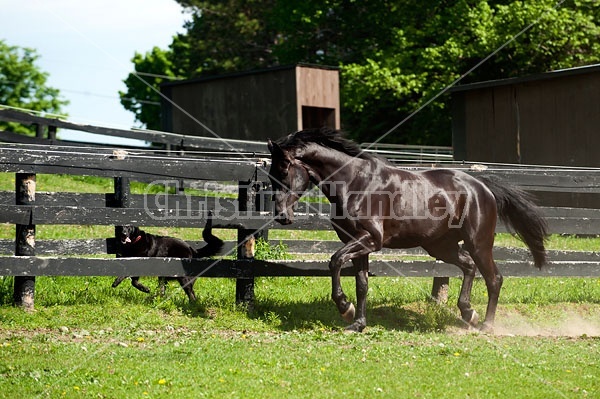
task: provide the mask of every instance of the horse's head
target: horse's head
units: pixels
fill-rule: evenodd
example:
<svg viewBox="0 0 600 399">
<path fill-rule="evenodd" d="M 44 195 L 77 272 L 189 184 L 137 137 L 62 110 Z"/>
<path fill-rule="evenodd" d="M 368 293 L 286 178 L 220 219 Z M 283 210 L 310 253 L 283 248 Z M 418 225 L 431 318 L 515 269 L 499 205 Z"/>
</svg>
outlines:
<svg viewBox="0 0 600 399">
<path fill-rule="evenodd" d="M 273 199 L 275 203 L 275 219 L 282 224 L 291 224 L 293 220 L 293 208 L 295 204 L 307 189 L 310 183 L 310 177 L 308 172 L 304 166 L 288 151 L 282 148 L 276 143 L 268 139 L 268 147 L 271 154 L 272 163 L 269 172 L 273 193 L 274 191 Z"/>
</svg>

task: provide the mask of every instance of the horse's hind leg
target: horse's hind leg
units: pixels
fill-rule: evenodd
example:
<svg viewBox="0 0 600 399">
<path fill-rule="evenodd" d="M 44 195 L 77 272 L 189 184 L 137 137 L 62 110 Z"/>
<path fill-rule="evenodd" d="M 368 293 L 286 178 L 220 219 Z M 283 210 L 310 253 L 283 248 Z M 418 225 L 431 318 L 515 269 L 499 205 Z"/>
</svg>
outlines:
<svg viewBox="0 0 600 399">
<path fill-rule="evenodd" d="M 486 283 L 488 295 L 488 303 L 486 311 L 486 316 L 481 331 L 492 331 L 494 323 L 499 296 L 503 281 L 503 278 L 498 269 L 493 258 L 491 246 L 470 250 L 470 252 L 480 272 Z"/>
<path fill-rule="evenodd" d="M 476 264 L 469 254 L 460 247 L 455 239 L 448 238 L 423 247 L 431 256 L 444 262 L 456 265 L 463 271 L 463 279 L 460 293 L 458 301 L 458 307 L 461 313 L 462 320 L 469 326 L 476 327 L 478 323 L 479 319 L 476 311 L 471 308 L 471 292 L 476 270 Z"/>
</svg>

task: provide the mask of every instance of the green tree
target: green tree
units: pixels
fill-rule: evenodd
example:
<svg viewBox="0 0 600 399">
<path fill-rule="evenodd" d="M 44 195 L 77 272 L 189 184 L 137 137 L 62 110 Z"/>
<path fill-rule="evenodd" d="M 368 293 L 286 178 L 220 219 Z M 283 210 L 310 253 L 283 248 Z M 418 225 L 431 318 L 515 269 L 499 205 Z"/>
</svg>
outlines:
<svg viewBox="0 0 600 399">
<path fill-rule="evenodd" d="M 132 60 L 134 64 L 135 72 L 130 73 L 124 82 L 127 87 L 127 92 L 119 92 L 120 101 L 124 108 L 134 113 L 136 120 L 140 122 L 149 129 L 159 130 L 161 128 L 160 119 L 160 84 L 164 82 L 176 77 L 178 74 L 171 60 L 169 51 L 165 51 L 155 46 L 151 51 L 144 54 L 136 53 Z"/>
<path fill-rule="evenodd" d="M 382 51 L 374 53 L 364 61 L 345 65 L 343 69 L 345 114 L 356 135 L 364 139 L 371 139 L 369 127 L 379 126 L 378 134 L 383 134 L 431 99 L 531 24 L 531 28 L 508 44 L 494 56 L 464 77 L 461 83 L 507 78 L 596 63 L 600 54 L 598 42 L 600 27 L 596 23 L 599 11 L 593 1 L 566 2 L 557 8 L 555 0 L 540 0 L 535 2 L 507 1 L 465 1 L 449 2 L 434 10 L 428 10 L 416 1 L 406 3 L 402 14 L 405 19 L 390 36 L 397 42 Z M 387 136 L 384 141 L 391 141 L 430 144 L 451 144 L 450 116 L 450 98 L 447 94 L 439 97 L 397 130 Z M 409 21 L 422 21 L 417 24 Z"/>
<path fill-rule="evenodd" d="M 191 20 L 185 24 L 186 33 L 175 36 L 167 51 L 156 48 L 144 55 L 136 53 L 132 60 L 135 70 L 124 81 L 129 90 L 120 93 L 122 106 L 135 113 L 136 120 L 150 129 L 160 129 L 160 109 L 155 105 L 161 101 L 159 90 L 164 78 L 148 76 L 150 74 L 190 78 L 278 65 L 272 54 L 276 34 L 263 23 L 268 20 L 265 16 L 275 4 L 275 0 L 263 1 L 249 1 L 229 0 L 224 2 L 187 0 L 177 0 L 187 10 Z"/>
<path fill-rule="evenodd" d="M 268 1 L 242 0 L 212 1 L 178 0 L 192 15 L 185 34 L 177 36 L 166 55 L 182 76 L 192 77 L 302 62 L 341 66 L 342 127 L 357 141 L 372 141 L 395 129 L 383 139 L 388 142 L 450 145 L 450 96 L 438 94 L 462 76 L 461 83 L 518 76 L 598 62 L 600 54 L 600 11 L 595 0 L 540 0 L 533 2 L 510 0 L 442 0 L 437 2 L 376 0 L 338 0 Z M 464 74 L 506 43 L 503 49 L 463 78 Z M 531 24 L 531 28 L 514 40 L 509 40 Z M 422 109 L 400 126 L 395 127 L 422 106 Z"/>
<path fill-rule="evenodd" d="M 192 18 L 186 25 L 187 30 L 186 34 L 178 36 L 172 45 L 173 57 L 182 63 L 182 70 L 192 77 L 203 75 L 212 75 L 225 72 L 240 71 L 277 65 L 278 61 L 272 54 L 273 48 L 277 44 L 278 33 L 272 25 L 271 11 L 279 4 L 276 0 L 235 0 L 217 1 L 177 0 L 183 7 L 189 11 Z"/>
<path fill-rule="evenodd" d="M 11 46 L 0 40 L 0 105 L 20 108 L 52 114 L 62 114 L 61 108 L 69 103 L 65 100 L 60 98 L 60 90 L 47 86 L 48 74 L 40 70 L 36 63 L 39 57 L 34 49 Z M 0 130 L 4 130 L 19 133 L 31 135 L 35 134 L 35 128 L 23 126 L 19 124 L 10 122 L 0 122 Z"/>
</svg>

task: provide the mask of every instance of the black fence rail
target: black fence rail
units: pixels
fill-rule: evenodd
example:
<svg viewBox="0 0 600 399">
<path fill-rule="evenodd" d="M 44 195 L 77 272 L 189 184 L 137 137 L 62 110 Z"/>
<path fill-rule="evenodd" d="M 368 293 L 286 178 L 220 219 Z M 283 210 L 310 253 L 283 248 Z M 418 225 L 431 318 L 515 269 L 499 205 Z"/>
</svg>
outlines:
<svg viewBox="0 0 600 399">
<path fill-rule="evenodd" d="M 111 276 L 122 275 L 171 276 L 194 275 L 237 279 L 236 300 L 251 300 L 255 278 L 263 276 L 329 276 L 327 256 L 342 246 L 338 241 L 283 241 L 289 252 L 301 254 L 303 260 L 261 261 L 254 259 L 252 253 L 245 250 L 247 242 L 260 236 L 268 237 L 268 229 L 329 230 L 331 209 L 327 202 L 301 202 L 295 212 L 296 222 L 284 227 L 272 221 L 267 175 L 268 161 L 262 153 L 253 154 L 239 142 L 240 155 L 223 158 L 158 154 L 134 149 L 48 145 L 48 137 L 43 138 L 43 146 L 33 141 L 42 139 L 41 135 L 28 144 L 0 144 L 0 172 L 15 173 L 15 192 L 0 192 L 0 223 L 16 224 L 15 240 L 0 240 L 0 275 L 15 276 L 15 303 L 33 307 L 34 276 Z M 227 243 L 226 251 L 235 255 L 233 259 L 117 258 L 90 258 L 84 256 L 98 253 L 112 255 L 116 252 L 115 238 L 66 240 L 35 240 L 35 233 L 45 225 L 112 225 L 135 224 L 142 226 L 204 228 L 208 209 L 214 212 L 214 228 L 237 229 L 237 241 Z M 581 209 L 573 199 L 574 194 L 596 198 L 600 193 L 600 171 L 593 169 L 535 168 L 448 164 L 444 167 L 460 168 L 471 174 L 494 174 L 533 193 L 542 205 L 552 234 L 600 235 L 600 205 Z M 600 254 L 596 252 L 570 251 L 550 251 L 548 265 L 540 271 L 533 267 L 528 252 L 518 248 L 496 248 L 495 257 L 501 272 L 507 276 L 531 276 L 600 277 Z M 435 291 L 451 277 L 462 277 L 459 268 L 429 258 L 423 251 L 417 250 L 381 251 L 382 257 L 371 256 L 370 273 L 376 276 L 434 277 Z M 45 192 L 35 188 L 36 174 L 58 174 L 100 176 L 114 179 L 114 192 L 100 194 Z M 55 120 L 25 118 L 10 111 L 0 110 L 0 119 L 38 124 L 42 133 L 53 126 L 107 134 L 106 130 Z M 238 186 L 236 196 L 191 195 L 183 190 L 193 181 L 196 186 L 216 182 L 227 182 Z M 134 179 L 154 185 L 174 187 L 167 193 L 149 191 L 143 194 L 131 194 L 129 184 Z M 146 141 L 182 145 L 183 135 L 144 132 Z M 140 132 L 113 130 L 112 135 L 141 139 Z M 204 138 L 190 139 L 185 144 L 200 146 Z M 0 133 L 0 141 L 12 141 L 13 134 Z M 350 266 L 343 270 L 344 275 L 353 274 Z M 505 232 L 504 225 L 498 225 L 497 232 Z M 425 167 L 406 165 L 412 169 Z"/>
<path fill-rule="evenodd" d="M 0 247 L 5 255 L 0 257 L 0 274 L 14 276 L 30 281 L 36 276 L 70 275 L 75 276 L 131 275 L 168 276 L 192 275 L 235 278 L 240 282 L 236 297 L 241 300 L 250 298 L 255 276 L 329 276 L 328 261 L 324 259 L 313 259 L 305 254 L 332 254 L 341 244 L 335 241 L 312 242 L 302 241 L 284 242 L 292 253 L 304 253 L 303 260 L 266 262 L 253 259 L 251 254 L 243 254 L 238 249 L 243 248 L 246 241 L 270 229 L 330 230 L 330 206 L 325 202 L 301 202 L 296 213 L 297 222 L 290 226 L 282 226 L 273 221 L 269 210 L 270 196 L 266 183 L 267 167 L 264 160 L 248 159 L 224 163 L 220 160 L 135 156 L 103 150 L 85 152 L 71 151 L 62 152 L 60 148 L 33 149 L 4 144 L 0 149 L 0 172 L 15 172 L 16 192 L 0 192 L 0 222 L 18 225 L 16 241 L 1 241 Z M 35 241 L 35 225 L 108 225 L 137 224 L 143 226 L 156 226 L 202 228 L 206 220 L 207 209 L 215 212 L 214 227 L 238 229 L 238 240 L 227 244 L 227 251 L 238 255 L 236 259 L 218 259 L 196 260 L 165 258 L 144 259 L 130 258 L 86 258 L 81 255 L 95 253 L 114 254 L 116 246 L 113 237 L 99 240 L 59 240 Z M 549 265 L 540 271 L 532 267 L 527 250 L 512 248 L 496 248 L 495 256 L 502 273 L 508 276 L 569 276 L 598 277 L 600 273 L 600 256 L 597 252 L 551 251 Z M 554 191 L 597 193 L 600 188 L 600 179 L 595 170 L 558 171 L 498 169 L 486 170 L 538 194 Z M 369 271 L 376 276 L 405 276 L 441 278 L 460 277 L 460 269 L 427 257 L 419 250 L 395 251 L 383 250 L 384 259 L 373 257 Z M 238 198 L 192 195 L 176 190 L 172 193 L 161 192 L 131 195 L 127 183 L 136 177 L 144 179 L 155 178 L 155 184 L 163 185 L 183 179 L 213 180 L 216 175 L 220 180 L 235 177 L 239 186 Z M 35 178 L 35 173 L 59 173 L 80 175 L 113 176 L 115 192 L 101 194 L 59 193 L 27 190 L 27 182 Z M 552 233 L 589 235 L 600 233 L 600 209 L 543 207 Z M 479 173 L 466 166 L 456 166 L 474 174 Z M 31 197 L 26 201 L 17 200 L 26 192 Z M 345 268 L 344 275 L 352 274 L 351 268 Z M 23 228 L 30 237 L 22 238 Z M 407 260 L 404 256 L 424 258 Z M 396 259 L 389 260 L 390 255 L 398 255 Z M 497 231 L 506 231 L 500 224 Z"/>
<path fill-rule="evenodd" d="M 140 140 L 149 144 L 143 147 L 121 146 L 132 150 L 134 149 L 151 151 L 155 153 L 163 153 L 193 156 L 232 157 L 246 156 L 253 157 L 268 156 L 267 143 L 256 141 L 229 139 L 218 137 L 202 137 L 158 131 L 137 129 L 130 130 L 79 124 L 60 119 L 36 116 L 29 113 L 12 109 L 0 109 L 0 121 L 14 122 L 35 127 L 36 137 L 29 137 L 9 132 L 0 132 L 3 142 L 19 144 L 58 145 L 65 147 L 80 147 L 82 143 L 60 140 L 57 135 L 59 129 L 80 131 L 99 135 Z M 444 146 L 429 146 L 403 145 L 380 143 L 364 143 L 360 145 L 370 152 L 378 153 L 393 162 L 415 163 L 432 162 L 436 163 L 452 161 L 452 147 Z M 274 136 L 285 133 L 274 132 Z M 88 146 L 102 146 L 91 144 L 84 144 Z"/>
<path fill-rule="evenodd" d="M 453 161 L 453 149 L 449 146 L 426 146 L 401 144 L 371 143 L 361 143 L 361 148 L 368 152 L 374 152 L 386 158 L 391 162 L 416 163 L 421 163 L 430 162 L 436 163 Z"/>
<path fill-rule="evenodd" d="M 147 130 L 135 130 L 119 129 L 74 123 L 56 118 L 49 118 L 37 116 L 24 112 L 11 109 L 0 109 L 0 121 L 12 122 L 35 127 L 36 137 L 28 137 L 10 132 L 1 132 L 1 141 L 10 143 L 72 146 L 81 146 L 81 144 L 57 139 L 57 133 L 58 129 L 72 130 L 105 136 L 133 139 L 148 142 L 154 150 L 159 149 L 172 151 L 191 150 L 210 150 L 235 154 L 244 153 L 268 153 L 266 143 L 242 140 L 225 139 L 218 137 L 199 137 L 166 132 Z"/>
</svg>

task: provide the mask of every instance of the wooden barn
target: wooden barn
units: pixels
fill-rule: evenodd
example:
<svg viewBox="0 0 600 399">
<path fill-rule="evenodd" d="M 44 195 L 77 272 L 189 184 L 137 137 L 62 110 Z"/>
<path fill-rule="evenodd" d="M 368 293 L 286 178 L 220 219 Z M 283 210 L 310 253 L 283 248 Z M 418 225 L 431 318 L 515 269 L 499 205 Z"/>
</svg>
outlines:
<svg viewBox="0 0 600 399">
<path fill-rule="evenodd" d="M 161 85 L 161 91 L 170 101 L 163 100 L 162 109 L 162 122 L 164 131 L 200 136 L 215 137 L 202 124 L 206 126 L 219 137 L 246 140 L 265 140 L 269 138 L 276 138 L 291 132 L 307 128 L 327 126 L 336 129 L 340 127 L 339 73 L 338 68 L 301 64 L 261 70 L 174 82 Z"/>
<path fill-rule="evenodd" d="M 597 150 L 600 146 L 600 64 L 584 67 L 555 71 L 533 76 L 477 83 L 459 86 L 452 90 L 453 114 L 453 144 L 455 160 L 531 164 L 600 167 L 600 157 Z"/>
</svg>

